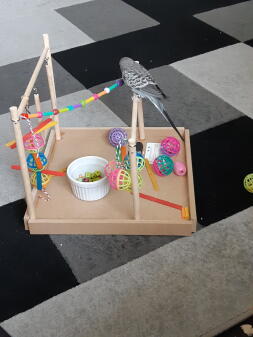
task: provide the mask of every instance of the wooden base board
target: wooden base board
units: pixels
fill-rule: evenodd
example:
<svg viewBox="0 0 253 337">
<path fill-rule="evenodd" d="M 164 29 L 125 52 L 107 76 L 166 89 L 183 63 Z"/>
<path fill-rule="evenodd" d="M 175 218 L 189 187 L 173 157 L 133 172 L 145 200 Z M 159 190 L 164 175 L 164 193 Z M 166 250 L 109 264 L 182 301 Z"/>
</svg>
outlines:
<svg viewBox="0 0 253 337">
<path fill-rule="evenodd" d="M 174 160 L 183 161 L 187 167 L 187 175 L 183 177 L 178 177 L 174 173 L 166 177 L 157 177 L 159 187 L 159 191 L 154 191 L 146 169 L 141 172 L 144 182 L 141 192 L 158 198 L 189 207 L 190 211 L 190 220 L 181 219 L 181 211 L 143 199 L 140 200 L 141 208 L 141 220 L 133 220 L 133 204 L 132 195 L 128 192 L 111 190 L 107 196 L 100 200 L 89 202 L 76 199 L 73 195 L 67 177 L 53 177 L 48 185 L 47 190 L 51 197 L 50 201 L 46 202 L 40 199 L 35 195 L 34 201 L 35 205 L 36 219 L 25 219 L 31 234 L 96 234 L 141 235 L 175 235 L 188 236 L 196 231 L 196 215 L 191 156 L 189 135 L 189 131 L 183 128 L 179 128 L 185 139 L 185 143 L 181 143 L 181 151 Z M 57 142 L 53 136 L 48 145 L 50 149 L 45 150 L 49 155 L 49 162 L 48 169 L 59 170 L 67 167 L 75 158 L 91 155 L 96 155 L 104 158 L 109 161 L 115 159 L 115 150 L 108 142 L 107 135 L 110 128 L 61 128 L 62 139 Z M 142 141 L 145 147 L 147 142 L 159 142 L 167 136 L 176 136 L 172 128 L 145 128 L 146 141 Z M 129 136 L 132 129 L 126 127 Z"/>
</svg>

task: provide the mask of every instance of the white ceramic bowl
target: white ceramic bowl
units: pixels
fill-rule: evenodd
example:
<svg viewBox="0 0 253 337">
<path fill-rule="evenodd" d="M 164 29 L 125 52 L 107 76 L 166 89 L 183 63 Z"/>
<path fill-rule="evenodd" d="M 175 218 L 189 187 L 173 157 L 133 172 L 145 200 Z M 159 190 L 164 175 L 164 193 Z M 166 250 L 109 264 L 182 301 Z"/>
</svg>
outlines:
<svg viewBox="0 0 253 337">
<path fill-rule="evenodd" d="M 70 163 L 67 169 L 67 176 L 70 182 L 73 193 L 75 197 L 81 200 L 91 201 L 100 199 L 104 197 L 108 194 L 110 187 L 108 180 L 104 173 L 104 168 L 108 161 L 103 158 L 95 156 L 88 156 L 79 158 Z M 93 172 L 97 170 L 99 170 L 102 174 L 103 178 L 97 181 L 93 182 L 81 182 L 76 180 L 80 174 L 82 175 L 86 172 Z"/>
</svg>

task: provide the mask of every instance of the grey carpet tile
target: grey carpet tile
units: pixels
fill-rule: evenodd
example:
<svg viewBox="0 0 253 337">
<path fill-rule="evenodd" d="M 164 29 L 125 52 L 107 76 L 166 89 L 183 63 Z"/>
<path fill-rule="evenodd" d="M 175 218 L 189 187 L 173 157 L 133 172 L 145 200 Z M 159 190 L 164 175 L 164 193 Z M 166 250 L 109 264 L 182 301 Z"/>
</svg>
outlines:
<svg viewBox="0 0 253 337">
<path fill-rule="evenodd" d="M 205 12 L 194 15 L 195 17 L 219 30 L 243 42 L 253 38 L 253 27 L 252 23 L 253 19 L 253 0 L 243 2 L 233 5 L 215 9 L 210 11 Z"/>
<path fill-rule="evenodd" d="M 189 237 L 177 240 L 142 257 L 122 266 L 53 298 L 30 310 L 5 321 L 0 325 L 13 337 L 67 337 L 71 336 L 80 337 L 115 337 L 119 336 L 130 337 L 187 337 L 214 336 L 209 331 L 219 331 L 226 321 L 233 325 L 233 320 L 252 306 L 253 298 L 252 288 L 253 276 L 252 270 L 253 228 L 253 211 L 252 207 L 246 210 L 206 228 Z"/>
<path fill-rule="evenodd" d="M 1 88 L 0 99 L 0 114 L 8 113 L 10 105 L 11 106 L 20 104 L 20 98 L 24 93 L 38 59 L 39 58 L 34 58 L 7 65 L 0 67 Z M 56 89 L 56 92 L 58 97 L 84 89 L 83 85 L 69 74 L 65 69 L 54 60 L 53 61 L 53 65 Z M 49 92 L 46 71 L 43 66 L 35 85 L 39 92 L 41 101 L 47 100 L 50 97 Z M 31 94 L 30 104 L 33 105 L 34 103 L 32 95 Z"/>
<path fill-rule="evenodd" d="M 240 112 L 187 77 L 182 74 L 171 66 L 163 66 L 150 70 L 153 76 L 160 86 L 170 98 L 165 103 L 167 110 L 177 126 L 183 126 L 190 129 L 191 134 L 206 130 L 210 128 L 239 117 L 243 115 Z M 132 103 L 130 90 L 126 86 L 122 86 L 115 94 L 104 97 L 103 102 L 129 126 L 131 123 L 131 115 Z M 166 122 L 160 113 L 148 102 L 144 102 L 145 126 L 167 126 Z M 91 88 L 92 91 L 99 91 L 112 82 L 99 85 Z"/>
<path fill-rule="evenodd" d="M 48 33 L 50 37 L 52 53 L 94 42 L 91 38 L 72 24 L 62 16 L 57 13 L 54 9 L 59 7 L 82 3 L 90 0 L 62 0 L 44 1 L 38 0 L 34 1 L 24 0 L 17 0 L 13 1 L 1 0 L 0 5 L 0 20 L 1 24 L 0 37 L 0 45 L 5 47 L 1 48 L 0 59 L 0 66 L 11 63 L 18 62 L 35 57 L 39 56 L 43 47 L 42 33 Z"/>
<path fill-rule="evenodd" d="M 123 34 L 160 24 L 158 22 L 131 6 L 119 0 L 104 0 L 102 1 L 93 1 L 68 7 L 58 9 L 57 12 L 59 13 L 80 29 L 96 41 L 102 40 Z M 95 16 L 97 20 L 94 20 Z"/>
<path fill-rule="evenodd" d="M 218 49 L 213 51 L 180 61 L 171 64 L 171 66 L 212 93 L 251 118 L 253 117 L 253 98 L 252 94 L 253 82 L 253 69 L 252 64 L 253 52 L 253 48 L 243 43 L 238 43 L 227 47 Z"/>
<path fill-rule="evenodd" d="M 85 282 L 105 273 L 130 261 L 146 254 L 153 250 L 162 246 L 179 238 L 180 237 L 164 236 L 99 236 L 67 235 L 50 235 L 51 238 L 71 268 L 79 283 Z"/>
</svg>

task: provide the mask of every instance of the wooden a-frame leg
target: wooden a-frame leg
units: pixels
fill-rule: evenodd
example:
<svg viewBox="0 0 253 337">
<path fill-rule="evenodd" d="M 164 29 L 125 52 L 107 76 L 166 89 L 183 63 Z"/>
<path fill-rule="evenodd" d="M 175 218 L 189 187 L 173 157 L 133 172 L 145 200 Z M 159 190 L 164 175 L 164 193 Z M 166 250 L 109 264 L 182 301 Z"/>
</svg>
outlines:
<svg viewBox="0 0 253 337">
<path fill-rule="evenodd" d="M 49 43 L 49 39 L 48 34 L 43 34 L 44 43 L 45 47 L 48 47 L 48 51 L 46 57 L 46 69 L 50 94 L 52 109 L 57 109 L 56 91 L 55 86 L 53 70 L 52 60 Z M 60 140 L 61 136 L 59 124 L 59 117 L 58 115 L 54 115 L 53 119 L 58 123 L 55 126 L 55 130 L 56 140 Z"/>
<path fill-rule="evenodd" d="M 28 214 L 30 219 L 35 219 L 35 210 L 33 200 L 29 174 L 27 165 L 25 152 L 23 142 L 22 134 L 20 126 L 20 119 L 18 113 L 17 107 L 13 106 L 14 107 L 10 107 L 11 117 L 13 124 L 16 141 L 19 159 L 20 161 L 21 170 L 24 186 L 27 205 Z"/>
</svg>

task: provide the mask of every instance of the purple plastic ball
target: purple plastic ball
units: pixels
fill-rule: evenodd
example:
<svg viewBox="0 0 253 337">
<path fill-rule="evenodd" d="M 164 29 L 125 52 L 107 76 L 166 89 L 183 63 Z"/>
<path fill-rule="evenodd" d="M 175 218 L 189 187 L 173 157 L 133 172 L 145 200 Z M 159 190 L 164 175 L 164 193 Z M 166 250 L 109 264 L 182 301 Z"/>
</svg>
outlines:
<svg viewBox="0 0 253 337">
<path fill-rule="evenodd" d="M 127 133 L 124 129 L 120 128 L 114 128 L 109 131 L 108 138 L 111 145 L 115 147 L 118 145 L 123 145 L 123 144 L 128 137 Z"/>
</svg>

